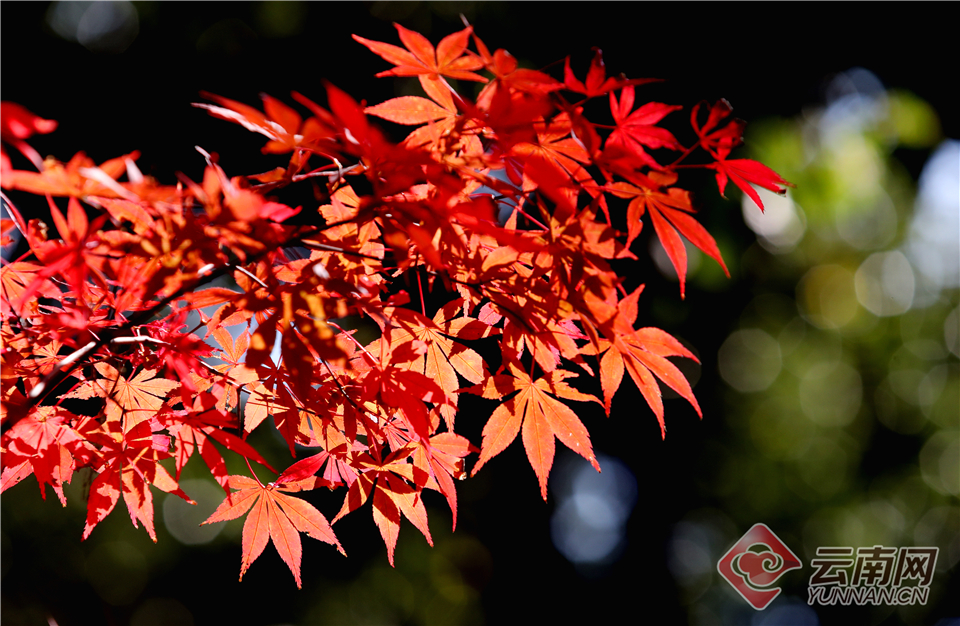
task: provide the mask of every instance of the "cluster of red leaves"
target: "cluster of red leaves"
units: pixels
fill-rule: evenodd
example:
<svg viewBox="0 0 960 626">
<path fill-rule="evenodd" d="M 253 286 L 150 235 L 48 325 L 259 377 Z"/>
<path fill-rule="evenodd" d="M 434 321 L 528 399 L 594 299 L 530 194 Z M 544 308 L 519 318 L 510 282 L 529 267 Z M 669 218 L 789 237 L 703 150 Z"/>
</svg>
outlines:
<svg viewBox="0 0 960 626">
<path fill-rule="evenodd" d="M 465 457 L 479 451 L 474 472 L 520 437 L 545 499 L 557 439 L 598 467 L 587 429 L 566 401 L 595 402 L 609 411 L 625 370 L 641 391 L 665 434 L 661 382 L 700 409 L 688 383 L 669 357 L 695 358 L 678 340 L 655 328 L 637 328 L 639 288 L 628 294 L 609 262 L 634 257 L 629 246 L 649 219 L 683 282 L 687 265 L 681 235 L 723 265 L 716 242 L 696 220 L 689 193 L 676 185 L 678 164 L 699 146 L 708 155 L 722 193 L 728 179 L 759 201 L 748 182 L 781 192 L 786 182 L 759 162 L 727 158 L 744 129 L 723 100 L 710 108 L 705 125 L 691 112 L 697 143 L 687 148 L 657 123 L 679 107 L 651 102 L 634 109 L 638 80 L 608 77 L 598 50 L 583 81 L 566 65 L 562 81 L 519 65 L 505 49 L 491 53 L 469 26 L 433 45 L 419 34 L 397 26 L 404 47 L 355 38 L 394 66 L 380 76 L 417 76 L 424 93 L 364 107 L 335 87 L 326 85 L 327 109 L 294 92 L 309 117 L 266 95 L 261 110 L 211 94 L 201 108 L 268 138 L 263 153 L 291 156 L 286 165 L 258 175 L 229 177 L 209 153 L 203 181 L 165 185 L 141 174 L 131 153 L 98 165 L 80 152 L 68 162 L 40 160 L 23 140 L 56 126 L 13 104 L 3 104 L 3 140 L 36 162 L 38 172 L 14 170 L 3 154 L 2 188 L 46 196 L 56 233 L 38 219 L 25 220 L 5 195 L 4 245 L 15 227 L 29 244 L 29 253 L 2 267 L 2 490 L 32 474 L 65 502 L 63 487 L 81 467 L 92 471 L 85 538 L 122 497 L 132 519 L 155 538 L 151 486 L 187 499 L 177 484 L 184 466 L 196 452 L 228 495 L 207 523 L 244 516 L 242 575 L 271 539 L 300 584 L 301 532 L 342 549 L 325 515 L 294 493 L 346 487 L 337 520 L 369 501 L 392 563 L 402 514 L 431 541 L 422 491 L 430 488 L 444 495 L 456 519 L 456 480 L 465 477 Z M 270 416 L 293 456 L 308 454 L 266 485 L 253 472 L 251 461 L 274 471 L 246 439 Z M 479 450 L 453 429 L 462 392 L 501 401 L 484 426 Z M 291 207 L 275 199 L 286 187 L 306 182 L 325 200 L 320 208 Z M 349 316 L 373 320 L 380 336 L 365 346 L 336 320 Z M 602 400 L 570 387 L 571 365 L 599 375 Z M 368 115 L 414 128 L 399 145 L 390 141 Z M 502 351 L 495 369 L 470 343 L 494 337 Z M 448 294 L 448 303 L 430 318 L 423 306 L 423 289 Z M 251 475 L 229 475 L 222 449 L 245 459 Z M 473 100 L 454 89 L 448 78 L 483 84 Z M 614 124 L 588 121 L 585 106 L 606 106 Z M 610 218 L 626 198 L 626 233 L 618 232 Z M 654 159 L 651 149 L 683 153 L 669 166 Z M 416 307 L 404 288 L 415 278 L 421 307 Z"/>
</svg>

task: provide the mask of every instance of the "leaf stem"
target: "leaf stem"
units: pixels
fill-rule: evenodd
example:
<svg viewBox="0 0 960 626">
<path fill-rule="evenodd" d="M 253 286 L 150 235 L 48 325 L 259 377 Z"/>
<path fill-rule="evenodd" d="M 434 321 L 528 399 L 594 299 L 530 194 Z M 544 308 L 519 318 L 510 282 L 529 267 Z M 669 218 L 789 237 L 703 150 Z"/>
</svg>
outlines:
<svg viewBox="0 0 960 626">
<path fill-rule="evenodd" d="M 253 469 L 252 466 L 246 456 L 244 456 L 244 459 L 248 468 L 250 472 L 261 488 L 265 488 Z"/>
<path fill-rule="evenodd" d="M 424 316 L 426 316 L 424 296 L 422 281 L 420 272 L 418 267 L 417 269 L 417 279 L 419 290 L 421 309 Z"/>
</svg>

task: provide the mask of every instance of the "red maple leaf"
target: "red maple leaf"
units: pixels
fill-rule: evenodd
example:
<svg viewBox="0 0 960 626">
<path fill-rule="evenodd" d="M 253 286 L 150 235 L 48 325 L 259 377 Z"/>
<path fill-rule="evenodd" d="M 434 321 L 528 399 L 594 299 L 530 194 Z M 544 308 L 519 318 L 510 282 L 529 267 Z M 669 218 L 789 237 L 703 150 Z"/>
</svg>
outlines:
<svg viewBox="0 0 960 626">
<path fill-rule="evenodd" d="M 457 374 L 474 384 L 480 383 L 488 373 L 486 364 L 477 352 L 461 343 L 455 342 L 451 337 L 472 340 L 494 335 L 500 332 L 473 318 L 463 317 L 452 319 L 463 302 L 456 300 L 439 309 L 432 322 L 411 310 L 396 309 L 389 313 L 398 327 L 389 332 L 391 347 L 395 349 L 406 343 L 417 340 L 425 344 L 427 350 L 408 365 L 411 371 L 419 373 L 436 382 L 447 396 L 448 402 L 440 406 L 440 410 L 449 430 L 453 431 L 458 399 L 456 392 L 460 387 Z M 368 349 L 375 354 L 379 349 L 379 342 L 374 342 Z"/>
<path fill-rule="evenodd" d="M 157 541 L 153 523 L 153 505 L 151 485 L 169 493 L 177 495 L 190 503 L 195 504 L 180 488 L 159 461 L 168 457 L 169 437 L 154 433 L 149 422 L 141 422 L 126 432 L 121 432 L 119 422 L 106 422 L 101 428 L 95 421 L 87 420 L 79 430 L 87 440 L 100 446 L 99 459 L 93 464 L 98 474 L 91 484 L 86 523 L 82 539 L 88 538 L 94 527 L 110 513 L 122 494 L 135 528 L 141 522 L 153 541 Z"/>
<path fill-rule="evenodd" d="M 47 134 L 56 129 L 57 121 L 44 119 L 34 114 L 21 105 L 11 102 L 0 102 L 0 137 L 3 143 L 8 143 L 30 160 L 33 165 L 39 169 L 43 169 L 43 160 L 37 151 L 24 141 L 36 133 Z M 13 171 L 11 162 L 4 145 L 0 143 L 0 172 L 5 177 Z"/>
<path fill-rule="evenodd" d="M 473 27 L 469 27 L 445 37 L 436 48 L 421 34 L 407 29 L 395 23 L 400 38 L 406 49 L 389 44 L 373 41 L 354 35 L 353 38 L 367 47 L 374 53 L 398 67 L 378 73 L 376 77 L 393 76 L 421 76 L 434 77 L 445 76 L 456 79 L 481 82 L 488 82 L 485 78 L 472 71 L 483 67 L 483 61 L 468 51 L 467 46 Z"/>
<path fill-rule="evenodd" d="M 564 77 L 564 85 L 568 90 L 583 94 L 588 98 L 599 96 L 622 86 L 626 83 L 625 79 L 608 78 L 602 56 L 602 51 L 598 48 L 594 48 L 595 53 L 585 80 L 582 82 L 576 78 L 571 69 L 569 57 L 565 58 Z"/>
<path fill-rule="evenodd" d="M 180 386 L 178 382 L 156 377 L 157 370 L 143 369 L 128 379 L 124 378 L 117 369 L 106 363 L 97 363 L 95 369 L 102 377 L 85 382 L 64 397 L 73 397 L 84 399 L 98 396 L 106 399 L 106 416 L 108 422 L 123 422 L 124 430 L 129 431 L 142 422 L 155 418 L 158 411 L 164 404 L 164 400 L 170 392 Z"/>
<path fill-rule="evenodd" d="M 732 113 L 732 108 L 726 100 L 720 100 L 712 106 L 707 120 L 703 127 L 699 127 L 697 119 L 700 103 L 694 107 L 691 114 L 691 123 L 700 140 L 700 145 L 710 152 L 716 161 L 706 166 L 716 171 L 716 181 L 722 197 L 729 179 L 756 203 L 763 212 L 764 208 L 761 199 L 750 183 L 755 184 L 780 194 L 784 194 L 787 187 L 795 186 L 784 179 L 772 169 L 756 161 L 748 159 L 726 159 L 732 149 L 741 143 L 745 122 L 736 118 L 724 125 L 720 124 Z"/>
<path fill-rule="evenodd" d="M 617 127 L 606 140 L 606 149 L 617 148 L 633 155 L 643 164 L 659 170 L 661 166 L 644 150 L 644 146 L 655 149 L 660 148 L 678 149 L 680 145 L 670 131 L 655 125 L 672 111 L 681 110 L 681 106 L 653 102 L 647 103 L 631 113 L 634 104 L 635 94 L 634 85 L 628 85 L 622 88 L 619 104 L 613 91 L 610 92 L 610 108 Z"/>
<path fill-rule="evenodd" d="M 605 187 L 618 197 L 631 199 L 627 212 L 628 233 L 627 246 L 640 234 L 641 218 L 648 212 L 653 223 L 656 233 L 679 277 L 681 297 L 685 297 L 685 281 L 687 265 L 686 249 L 679 236 L 678 231 L 701 250 L 719 263 L 728 277 L 729 273 L 715 240 L 692 216 L 693 210 L 689 193 L 674 186 L 662 191 L 656 184 L 652 187 L 640 186 L 625 182 L 616 182 Z M 657 177 L 660 182 L 669 184 L 676 181 L 675 175 L 663 175 Z"/>
<path fill-rule="evenodd" d="M 618 303 L 615 317 L 603 331 L 614 340 L 602 339 L 583 347 L 583 354 L 603 355 L 600 361 L 600 379 L 603 390 L 605 410 L 609 416 L 612 399 L 622 381 L 624 369 L 628 372 L 656 416 L 664 439 L 666 431 L 661 391 L 656 379 L 658 378 L 689 402 L 702 418 L 702 413 L 689 383 L 677 367 L 664 357 L 678 356 L 697 360 L 695 356 L 673 337 L 658 328 L 643 328 L 631 331 L 638 315 L 637 301 L 642 290 L 642 286 Z"/>
<path fill-rule="evenodd" d="M 302 531 L 343 551 L 325 516 L 294 493 L 347 486 L 336 521 L 368 501 L 392 566 L 403 516 L 432 543 L 423 492 L 436 489 L 446 498 L 457 524 L 456 480 L 464 478 L 466 458 L 478 451 L 477 471 L 519 437 L 545 499 L 557 439 L 597 466 L 589 433 L 568 401 L 601 403 L 608 414 L 627 371 L 665 430 L 661 383 L 673 389 L 701 412 L 688 382 L 669 358 L 694 355 L 666 332 L 637 326 L 639 289 L 627 295 L 619 270 L 648 215 L 686 290 L 685 237 L 724 266 L 716 242 L 695 219 L 689 194 L 677 185 L 680 168 L 713 168 L 721 194 L 729 180 L 753 197 L 752 184 L 779 191 L 789 183 L 756 161 L 728 158 L 744 131 L 724 100 L 712 106 L 702 127 L 693 108 L 692 123 L 698 141 L 664 169 L 648 152 L 681 147 L 661 122 L 678 107 L 652 102 L 635 109 L 637 80 L 608 76 L 598 49 L 582 82 L 565 63 L 562 84 L 545 71 L 526 69 L 503 48 L 492 53 L 469 26 L 433 46 L 424 36 L 397 25 L 404 47 L 354 38 L 394 66 L 380 76 L 417 76 L 426 96 L 404 95 L 369 105 L 324 82 L 329 111 L 297 93 L 292 96 L 312 117 L 266 95 L 260 108 L 216 96 L 201 108 L 268 138 L 262 152 L 290 160 L 263 173 L 228 177 L 215 154 L 197 148 L 207 162 L 200 183 L 180 174 L 177 186 L 162 186 L 135 165 L 135 153 L 97 165 L 81 152 L 65 163 L 36 155 L 23 141 L 56 124 L 4 102 L 0 127 L 5 149 L 13 145 L 33 160 L 40 172 L 11 170 L 4 152 L 0 185 L 48 199 L 53 222 L 27 221 L 4 195 L 12 219 L 0 221 L 0 244 L 11 244 L 18 229 L 30 250 L 0 269 L 0 424 L 0 492 L 34 474 L 42 489 L 50 484 L 63 502 L 65 484 L 83 467 L 92 473 L 84 539 L 123 498 L 133 522 L 155 539 L 152 487 L 188 499 L 176 482 L 196 452 L 228 496 L 206 523 L 244 516 L 241 578 L 271 540 L 301 586 Z M 269 442 L 263 429 L 276 429 L 296 460 L 298 447 L 311 449 L 268 485 L 255 479 L 250 461 L 267 464 L 254 442 Z M 462 392 L 500 401 L 483 428 L 480 449 L 454 430 Z M 603 402 L 572 387 L 570 363 L 600 378 Z M 589 120 L 586 101 L 608 93 L 613 126 Z M 318 215 L 283 203 L 293 184 L 319 205 Z M 222 448 L 244 457 L 253 477 L 229 475 Z M 414 128 L 400 144 L 389 139 L 373 117 Z M 697 147 L 713 157 L 709 165 L 678 165 Z M 488 83 L 467 98 L 449 79 Z M 627 237 L 614 228 L 626 203 Z M 52 196 L 68 196 L 66 210 L 54 206 Z M 419 308 L 411 305 L 411 289 L 420 288 Z M 503 363 L 493 376 L 487 362 Z"/>
<path fill-rule="evenodd" d="M 763 212 L 764 207 L 759 195 L 751 185 L 751 183 L 770 190 L 781 195 L 785 194 L 786 188 L 796 186 L 784 179 L 772 169 L 759 162 L 748 159 L 721 159 L 716 162 L 706 166 L 716 170 L 716 180 L 720 192 L 723 196 L 728 179 L 732 182 L 752 199 Z"/>
<path fill-rule="evenodd" d="M 9 468 L 14 468 L 12 475 L 17 472 L 17 467 L 26 464 L 37 478 L 42 495 L 45 499 L 45 485 L 51 485 L 64 507 L 66 502 L 63 485 L 70 482 L 76 466 L 74 459 L 83 438 L 70 427 L 71 414 L 57 407 L 42 406 L 33 414 L 17 422 L 3 437 L 4 456 L 3 460 L 4 474 L 8 474 Z M 15 481 L 4 480 L 0 492 L 17 483 L 19 479 Z"/>
</svg>

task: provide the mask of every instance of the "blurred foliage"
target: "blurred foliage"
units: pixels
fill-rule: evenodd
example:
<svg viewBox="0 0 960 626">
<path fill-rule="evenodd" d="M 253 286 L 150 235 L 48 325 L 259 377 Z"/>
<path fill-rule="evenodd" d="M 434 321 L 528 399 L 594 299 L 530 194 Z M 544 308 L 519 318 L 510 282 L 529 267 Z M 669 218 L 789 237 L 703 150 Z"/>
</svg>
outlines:
<svg viewBox="0 0 960 626">
<path fill-rule="evenodd" d="M 704 499 L 718 506 L 692 512 L 675 529 L 673 572 L 686 591 L 692 623 L 738 623 L 742 601 L 731 593 L 718 593 L 716 570 L 708 593 L 702 566 L 683 545 L 692 542 L 716 560 L 752 523 L 768 523 L 807 564 L 819 546 L 939 546 L 940 554 L 927 606 L 851 608 L 860 623 L 927 623 L 935 608 L 946 605 L 960 559 L 960 430 L 960 368 L 958 364 L 958 285 L 927 276 L 911 251 L 915 248 L 917 193 L 914 181 L 893 153 L 903 147 L 930 151 L 942 141 L 937 113 L 909 91 L 886 91 L 867 70 L 854 69 L 831 80 L 827 105 L 793 118 L 750 122 L 746 140 L 752 154 L 798 185 L 783 199 L 770 194 L 771 206 L 763 217 L 750 199 L 743 200 L 745 218 L 759 238 L 741 257 L 742 280 L 750 282 L 754 296 L 741 313 L 738 325 L 718 351 L 718 370 L 726 382 L 723 444 L 702 470 L 713 477 L 703 485 Z M 819 623 L 805 596 L 809 570 L 784 577 L 785 599 L 777 601 L 800 623 Z M 945 200 L 954 206 L 938 226 L 958 238 L 956 195 Z M 956 248 L 946 247 L 936 258 L 957 265 Z M 956 170 L 956 142 L 941 145 L 950 152 Z"/>
</svg>

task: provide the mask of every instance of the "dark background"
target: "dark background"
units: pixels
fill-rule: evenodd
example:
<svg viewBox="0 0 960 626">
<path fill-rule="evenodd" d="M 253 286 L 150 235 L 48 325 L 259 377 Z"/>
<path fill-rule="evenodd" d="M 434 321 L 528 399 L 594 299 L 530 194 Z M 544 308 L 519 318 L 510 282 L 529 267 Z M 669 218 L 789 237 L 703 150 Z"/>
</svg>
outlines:
<svg viewBox="0 0 960 626">
<path fill-rule="evenodd" d="M 263 172 L 281 162 L 258 153 L 261 139 L 190 106 L 204 90 L 257 106 L 260 91 L 286 100 L 293 89 L 323 103 L 322 78 L 360 99 L 378 103 L 406 89 L 399 81 L 372 77 L 389 65 L 350 38 L 351 33 L 398 45 L 394 19 L 436 41 L 462 26 L 458 14 L 463 11 L 490 49 L 507 48 L 527 67 L 544 67 L 569 55 L 576 73 L 582 77 L 596 46 L 602 48 L 609 73 L 665 79 L 665 83 L 641 87 L 643 97 L 689 106 L 726 97 L 741 118 L 793 117 L 820 100 L 826 79 L 854 66 L 866 66 L 888 86 L 908 89 L 939 110 L 945 137 L 957 137 L 956 94 L 955 47 L 947 42 L 956 34 L 937 5 L 728 5 L 592 3 L 308 3 L 291 23 L 270 26 L 263 18 L 261 3 L 137 3 L 140 33 L 124 53 L 95 53 L 55 35 L 43 23 L 48 4 L 2 2 L 2 96 L 60 124 L 55 134 L 31 140 L 41 155 L 54 154 L 64 161 L 81 148 L 98 161 L 140 149 L 142 169 L 170 183 L 176 170 L 199 179 L 204 164 L 194 145 L 219 153 L 228 174 Z M 628 382 L 617 396 L 609 421 L 597 409 L 582 412 L 597 451 L 624 460 L 637 478 L 640 498 L 629 523 L 627 551 L 614 566 L 594 577 L 579 572 L 553 548 L 548 530 L 553 504 L 540 501 L 535 478 L 516 442 L 474 479 L 461 483 L 459 533 L 478 538 L 485 558 L 459 564 L 463 578 L 478 591 L 485 623 L 606 623 L 617 620 L 685 623 L 688 611 L 667 568 L 666 546 L 674 524 L 691 510 L 718 504 L 701 485 L 712 469 L 704 444 L 731 436 L 719 411 L 723 389 L 713 357 L 752 294 L 751 282 L 736 278 L 720 291 L 689 290 L 681 303 L 675 286 L 644 261 L 626 270 L 628 283 L 647 282 L 640 316 L 695 345 L 706 364 L 695 391 L 706 416 L 702 422 L 684 401 L 667 401 L 668 438 L 662 442 L 656 421 Z M 384 547 L 366 509 L 347 517 L 335 528 L 350 558 L 304 538 L 303 592 L 297 592 L 285 566 L 270 547 L 237 584 L 240 537 L 194 548 L 178 546 L 158 517 L 159 547 L 150 546 L 144 531 L 131 529 L 121 505 L 93 536 L 116 533 L 145 550 L 166 550 L 150 564 L 151 576 L 140 598 L 173 597 L 192 612 L 194 623 L 269 624 L 298 623 L 321 590 L 358 578 L 372 564 L 386 564 Z M 11 515 L 11 506 L 41 507 L 28 484 L 3 495 L 3 624 L 42 623 L 49 614 L 61 625 L 128 622 L 138 604 L 111 606 L 83 579 L 82 510 L 62 510 L 51 495 L 34 518 Z M 744 251 L 753 241 L 734 202 L 722 202 L 709 179 L 699 182 L 707 227 L 720 229 Z M 897 154 L 915 177 L 929 151 L 903 150 Z M 430 504 L 436 536 L 450 521 L 439 498 Z M 396 568 L 404 569 L 404 541 L 424 543 L 413 528 L 404 524 Z M 686 113 L 679 113 L 671 126 L 685 142 Z M 322 510 L 331 518 L 339 504 L 330 500 Z M 471 412 L 467 409 L 457 423 L 470 424 Z"/>
</svg>

